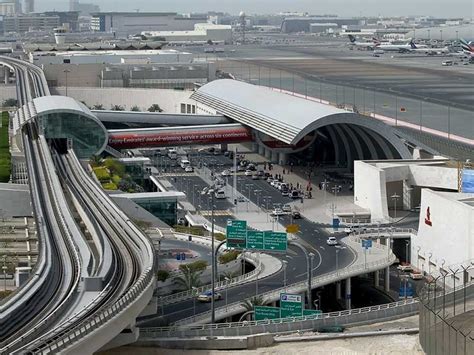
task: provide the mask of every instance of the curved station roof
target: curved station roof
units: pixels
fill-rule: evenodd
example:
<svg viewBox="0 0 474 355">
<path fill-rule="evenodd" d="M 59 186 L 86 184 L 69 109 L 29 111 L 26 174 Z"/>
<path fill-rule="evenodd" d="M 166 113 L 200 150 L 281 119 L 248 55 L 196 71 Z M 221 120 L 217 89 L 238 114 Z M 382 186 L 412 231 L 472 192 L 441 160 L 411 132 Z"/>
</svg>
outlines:
<svg viewBox="0 0 474 355">
<path fill-rule="evenodd" d="M 355 125 L 379 133 L 395 147 L 402 157 L 410 157 L 408 149 L 395 135 L 391 128 L 383 123 L 355 113 L 350 112 L 311 100 L 276 91 L 268 88 L 230 79 L 214 80 L 200 88 L 190 97 L 198 102 L 211 107 L 221 114 L 281 141 L 285 143 L 294 145 L 308 134 L 322 127 L 337 124 Z"/>
<path fill-rule="evenodd" d="M 85 158 L 103 151 L 107 145 L 108 139 L 108 133 L 105 127 L 99 119 L 82 103 L 72 98 L 64 96 L 43 96 L 34 99 L 20 109 L 14 121 L 14 128 L 15 134 L 26 123 L 30 120 L 38 120 L 46 138 L 64 138 L 73 140 L 73 147 L 80 158 Z"/>
</svg>

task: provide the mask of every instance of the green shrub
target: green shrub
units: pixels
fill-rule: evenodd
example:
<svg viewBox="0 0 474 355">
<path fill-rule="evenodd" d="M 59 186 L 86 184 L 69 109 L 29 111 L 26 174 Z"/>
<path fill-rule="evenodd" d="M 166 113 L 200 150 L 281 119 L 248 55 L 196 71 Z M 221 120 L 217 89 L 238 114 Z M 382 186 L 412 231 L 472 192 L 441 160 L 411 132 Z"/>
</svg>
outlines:
<svg viewBox="0 0 474 355">
<path fill-rule="evenodd" d="M 107 168 L 103 167 L 95 167 L 97 168 L 93 168 L 93 170 L 97 178 L 100 182 L 109 182 L 110 180 L 110 174 Z"/>
<path fill-rule="evenodd" d="M 204 260 L 198 260 L 191 263 L 185 264 L 180 265 L 179 268 L 182 273 L 187 272 L 187 270 L 190 270 L 190 272 L 197 272 L 205 270 L 208 265 L 208 263 Z"/>
<path fill-rule="evenodd" d="M 119 184 L 121 180 L 120 176 L 116 175 L 114 175 L 111 177 L 111 181 L 117 185 Z"/>
<path fill-rule="evenodd" d="M 221 233 L 214 233 L 214 238 L 219 241 L 223 241 L 226 240 L 226 235 L 225 235 Z"/>
<path fill-rule="evenodd" d="M 179 225 L 175 225 L 174 227 L 175 231 L 179 233 L 196 235 L 200 236 L 204 236 L 206 231 L 204 228 L 195 226 L 194 227 L 190 226 L 186 227 L 186 226 Z"/>
<path fill-rule="evenodd" d="M 111 174 L 116 175 L 123 177 L 125 173 L 125 166 L 116 160 L 111 158 L 106 158 L 104 161 L 104 166 L 108 168 Z"/>
<path fill-rule="evenodd" d="M 157 280 L 163 282 L 167 280 L 170 275 L 170 272 L 166 270 L 158 270 L 157 273 Z"/>
<path fill-rule="evenodd" d="M 240 251 L 234 250 L 230 251 L 229 251 L 219 256 L 219 261 L 221 264 L 225 264 L 232 261 L 238 259 L 236 258 L 240 255 Z"/>
<path fill-rule="evenodd" d="M 110 182 L 102 184 L 102 187 L 106 190 L 118 190 L 117 185 L 113 184 L 115 183 Z"/>
</svg>

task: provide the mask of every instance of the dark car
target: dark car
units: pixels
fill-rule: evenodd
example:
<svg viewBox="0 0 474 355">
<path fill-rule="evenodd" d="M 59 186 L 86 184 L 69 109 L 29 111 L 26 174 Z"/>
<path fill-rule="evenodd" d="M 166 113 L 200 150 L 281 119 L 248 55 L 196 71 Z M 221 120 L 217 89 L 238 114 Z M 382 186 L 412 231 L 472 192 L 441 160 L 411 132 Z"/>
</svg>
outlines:
<svg viewBox="0 0 474 355">
<path fill-rule="evenodd" d="M 300 219 L 302 218 L 300 212 L 298 211 L 293 211 L 292 214 L 292 218 L 295 219 Z"/>
</svg>

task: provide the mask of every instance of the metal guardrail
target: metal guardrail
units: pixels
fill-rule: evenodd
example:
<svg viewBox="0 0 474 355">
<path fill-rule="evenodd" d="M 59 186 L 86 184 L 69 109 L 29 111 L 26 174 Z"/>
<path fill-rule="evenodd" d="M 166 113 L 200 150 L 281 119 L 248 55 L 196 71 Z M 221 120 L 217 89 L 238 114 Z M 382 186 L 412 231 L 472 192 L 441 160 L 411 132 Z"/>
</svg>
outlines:
<svg viewBox="0 0 474 355">
<path fill-rule="evenodd" d="M 313 277 L 312 282 L 313 288 L 322 286 L 350 277 L 355 276 L 363 272 L 369 272 L 377 270 L 393 263 L 396 257 L 393 253 L 388 254 L 388 255 L 376 261 L 362 264 L 357 266 L 352 266 L 339 270 L 330 272 L 320 276 Z M 258 295 L 262 297 L 268 302 L 274 301 L 279 299 L 280 293 L 284 292 L 297 293 L 305 291 L 307 287 L 307 281 L 302 281 L 290 285 L 269 291 Z M 221 307 L 216 310 L 216 319 L 219 319 L 237 314 L 243 311 L 242 301 L 230 304 L 226 307 Z M 197 322 L 204 322 L 210 319 L 210 311 L 194 316 L 177 321 L 174 326 L 180 325 L 191 324 Z"/>
<path fill-rule="evenodd" d="M 408 234 L 417 236 L 417 230 L 416 230 L 412 228 L 367 228 L 364 230 L 360 231 L 356 231 L 351 234 L 354 236 L 361 236 L 359 237 L 368 236 L 366 237 L 373 236 L 387 236 L 406 235 Z"/>
<path fill-rule="evenodd" d="M 417 299 L 408 299 L 401 301 L 375 306 L 314 315 L 268 320 L 210 324 L 168 327 L 144 328 L 140 328 L 140 338 L 143 340 L 148 340 L 156 338 L 178 337 L 182 338 L 204 336 L 238 336 L 262 333 L 270 333 L 274 334 L 283 333 L 290 333 L 299 330 L 317 330 L 326 326 L 356 324 L 369 323 L 375 320 L 386 319 L 394 319 L 399 317 L 417 313 L 419 305 Z"/>
<path fill-rule="evenodd" d="M 255 269 L 250 272 L 231 279 L 230 281 L 220 281 L 215 284 L 215 287 L 217 291 L 240 284 L 246 283 L 262 270 L 261 264 L 255 255 L 251 254 L 244 257 L 250 260 L 256 266 Z M 197 288 L 193 290 L 188 290 L 166 296 L 162 296 L 158 298 L 158 305 L 161 306 L 167 305 L 175 303 L 192 298 L 201 293 L 211 288 L 211 285 L 206 285 Z"/>
</svg>

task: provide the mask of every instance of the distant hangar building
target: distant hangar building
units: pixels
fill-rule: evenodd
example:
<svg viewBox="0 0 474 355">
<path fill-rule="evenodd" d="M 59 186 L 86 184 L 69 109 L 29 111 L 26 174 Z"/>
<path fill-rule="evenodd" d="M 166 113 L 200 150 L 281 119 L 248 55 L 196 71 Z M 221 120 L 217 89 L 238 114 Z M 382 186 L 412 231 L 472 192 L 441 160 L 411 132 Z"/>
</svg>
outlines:
<svg viewBox="0 0 474 355">
<path fill-rule="evenodd" d="M 146 31 L 142 32 L 142 36 L 146 37 L 147 39 L 171 42 L 200 42 L 205 43 L 209 41 L 215 42 L 230 43 L 232 42 L 232 27 L 229 25 L 219 25 L 207 23 L 199 23 L 194 26 L 194 30 L 190 31 Z"/>
<path fill-rule="evenodd" d="M 199 16 L 183 16 L 173 12 L 99 12 L 91 14 L 91 30 L 97 32 L 105 32 L 114 33 L 118 36 L 123 36 L 134 35 L 143 31 L 190 31 L 194 29 L 195 24 L 202 23 L 207 21 L 207 17 Z"/>
<path fill-rule="evenodd" d="M 310 28 L 311 24 L 326 23 L 336 24 L 338 27 L 354 25 L 360 25 L 362 20 L 356 19 L 337 18 L 319 17 L 293 17 L 291 18 L 285 18 L 282 23 L 281 30 L 284 33 L 306 32 L 310 32 Z"/>
</svg>

